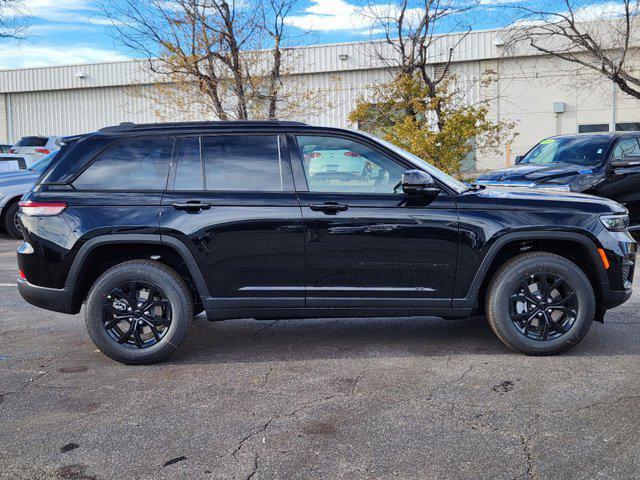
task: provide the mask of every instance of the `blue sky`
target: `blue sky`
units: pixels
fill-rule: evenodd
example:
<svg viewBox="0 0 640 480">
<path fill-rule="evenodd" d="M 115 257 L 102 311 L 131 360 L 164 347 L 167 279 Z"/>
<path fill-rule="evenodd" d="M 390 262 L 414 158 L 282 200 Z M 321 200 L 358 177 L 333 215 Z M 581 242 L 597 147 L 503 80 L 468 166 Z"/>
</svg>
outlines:
<svg viewBox="0 0 640 480">
<path fill-rule="evenodd" d="M 110 61 L 131 58 L 135 54 L 119 46 L 109 33 L 109 20 L 102 16 L 99 2 L 94 0 L 25 0 L 25 12 L 28 16 L 30 26 L 27 31 L 27 37 L 20 41 L 0 39 L 0 68 L 74 64 Z M 357 13 L 363 4 L 363 0 L 304 0 L 291 19 L 292 25 L 312 34 L 305 37 L 305 43 L 324 43 L 354 41 L 369 38 L 371 26 L 365 17 Z M 481 0 L 481 8 L 469 20 L 475 30 L 503 26 L 509 19 L 503 7 L 517 0 Z M 622 2 L 603 1 L 600 6 L 618 4 Z M 389 0 L 381 0 L 382 5 L 388 5 Z"/>
</svg>

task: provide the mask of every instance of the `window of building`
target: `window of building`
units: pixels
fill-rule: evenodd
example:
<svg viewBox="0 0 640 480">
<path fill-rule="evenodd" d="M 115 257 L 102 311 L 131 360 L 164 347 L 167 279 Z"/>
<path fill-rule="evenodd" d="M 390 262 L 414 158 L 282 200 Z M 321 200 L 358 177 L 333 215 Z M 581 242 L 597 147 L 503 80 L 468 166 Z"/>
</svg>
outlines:
<svg viewBox="0 0 640 480">
<path fill-rule="evenodd" d="M 274 135 L 227 135 L 225 136 L 212 136 L 202 137 L 202 154 L 205 166 L 206 189 L 217 191 L 284 191 L 285 185 L 284 170 L 279 151 L 278 137 Z"/>
<path fill-rule="evenodd" d="M 312 136 L 298 136 L 297 140 L 303 159 L 304 168 L 309 190 L 318 192 L 354 193 L 361 192 L 394 193 L 395 186 L 402 180 L 402 175 L 406 168 L 383 154 L 361 143 L 338 137 Z"/>
<path fill-rule="evenodd" d="M 605 132 L 609 131 L 609 124 L 586 124 L 584 125 L 579 125 L 578 128 L 578 132 L 581 133 L 590 133 Z"/>
<path fill-rule="evenodd" d="M 127 139 L 118 143 L 109 149 L 87 168 L 73 183 L 74 188 L 82 190 L 122 190 L 129 191 L 152 190 L 165 190 L 174 141 L 172 137 Z"/>
</svg>

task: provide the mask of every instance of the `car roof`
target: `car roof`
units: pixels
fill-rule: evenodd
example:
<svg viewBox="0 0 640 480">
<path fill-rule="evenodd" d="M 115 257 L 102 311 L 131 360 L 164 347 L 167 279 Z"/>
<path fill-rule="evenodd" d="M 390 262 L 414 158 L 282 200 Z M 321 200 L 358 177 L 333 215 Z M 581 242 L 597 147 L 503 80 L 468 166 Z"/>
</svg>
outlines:
<svg viewBox="0 0 640 480">
<path fill-rule="evenodd" d="M 202 131 L 211 130 L 219 130 L 239 128 L 255 128 L 294 127 L 309 126 L 303 122 L 283 121 L 201 121 L 199 122 L 177 122 L 155 123 L 138 124 L 129 122 L 123 122 L 118 125 L 101 128 L 97 133 L 106 134 L 131 133 L 134 134 L 150 132 L 157 133 L 163 133 L 198 130 Z"/>
<path fill-rule="evenodd" d="M 558 135 L 552 136 L 547 138 L 585 138 L 589 137 L 600 138 L 610 138 L 608 139 L 622 138 L 632 136 L 640 136 L 640 131 L 617 131 L 615 132 L 597 132 L 579 133 Z"/>
</svg>

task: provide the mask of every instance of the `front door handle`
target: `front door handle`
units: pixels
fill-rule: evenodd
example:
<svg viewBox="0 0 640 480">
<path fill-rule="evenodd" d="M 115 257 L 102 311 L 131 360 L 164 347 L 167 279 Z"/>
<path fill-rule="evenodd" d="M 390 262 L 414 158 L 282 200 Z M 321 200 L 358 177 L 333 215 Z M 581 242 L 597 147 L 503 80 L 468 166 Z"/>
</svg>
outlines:
<svg viewBox="0 0 640 480">
<path fill-rule="evenodd" d="M 341 204 L 334 202 L 326 202 L 321 204 L 311 204 L 310 209 L 314 211 L 320 211 L 327 214 L 336 214 L 336 213 L 348 210 L 349 206 L 346 204 Z"/>
<path fill-rule="evenodd" d="M 173 203 L 172 205 L 174 209 L 178 210 L 182 210 L 195 213 L 204 210 L 210 209 L 212 205 L 209 203 L 205 203 L 198 201 L 189 201 L 184 203 Z"/>
</svg>

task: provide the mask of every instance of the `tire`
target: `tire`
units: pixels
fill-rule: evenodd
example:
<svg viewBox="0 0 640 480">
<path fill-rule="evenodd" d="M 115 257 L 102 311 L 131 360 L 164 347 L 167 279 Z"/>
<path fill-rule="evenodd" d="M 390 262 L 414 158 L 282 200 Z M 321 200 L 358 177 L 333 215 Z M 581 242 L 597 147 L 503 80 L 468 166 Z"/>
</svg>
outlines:
<svg viewBox="0 0 640 480">
<path fill-rule="evenodd" d="M 16 222 L 19 210 L 19 206 L 18 202 L 14 202 L 8 206 L 4 214 L 4 226 L 7 233 L 11 236 L 17 239 L 22 239 L 23 237 L 22 233 L 19 227 Z"/>
<path fill-rule="evenodd" d="M 89 336 L 100 351 L 112 359 L 125 364 L 151 364 L 161 361 L 173 353 L 177 349 L 184 339 L 193 319 L 193 300 L 186 282 L 174 271 L 161 263 L 145 260 L 133 260 L 116 265 L 105 272 L 95 281 L 88 295 L 85 310 L 85 320 Z M 147 312 L 137 307 L 147 301 L 151 302 Z M 149 296 L 153 287 L 155 295 L 152 299 L 139 298 L 145 293 Z M 132 313 L 126 310 L 134 300 L 137 304 Z M 108 328 L 122 316 L 130 316 Z M 115 339 L 123 339 L 129 331 L 125 343 L 120 343 Z M 131 297 L 132 291 L 137 293 Z M 152 335 L 153 326 L 156 330 Z"/>
<path fill-rule="evenodd" d="M 521 255 L 508 261 L 496 272 L 490 283 L 486 300 L 486 310 L 489 323 L 493 331 L 504 344 L 516 351 L 529 355 L 550 355 L 559 354 L 572 348 L 584 338 L 593 322 L 596 308 L 596 303 L 593 288 L 585 273 L 577 265 L 565 258 L 551 253 L 536 252 Z M 546 291 L 549 298 L 541 298 Z M 554 290 L 550 290 L 555 284 L 560 285 Z M 533 303 L 522 299 L 533 299 Z"/>
</svg>

